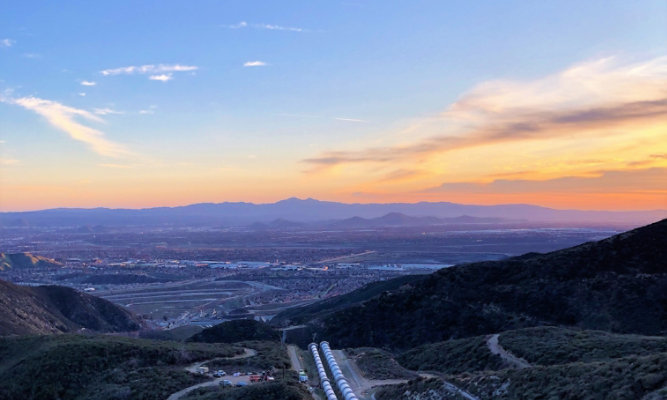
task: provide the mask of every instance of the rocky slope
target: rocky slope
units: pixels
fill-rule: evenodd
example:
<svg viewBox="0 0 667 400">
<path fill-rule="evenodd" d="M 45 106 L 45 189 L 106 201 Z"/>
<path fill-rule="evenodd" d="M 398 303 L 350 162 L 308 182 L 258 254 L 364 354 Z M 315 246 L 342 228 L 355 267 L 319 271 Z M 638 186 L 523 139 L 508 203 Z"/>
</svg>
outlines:
<svg viewBox="0 0 667 400">
<path fill-rule="evenodd" d="M 128 311 L 106 300 L 80 292 L 70 288 L 57 286 L 24 287 L 0 280 L 0 336 L 9 335 L 40 334 L 79 331 L 83 328 L 90 330 L 105 332 L 133 331 L 139 329 L 140 321 Z"/>
<path fill-rule="evenodd" d="M 41 268 L 59 267 L 63 265 L 52 259 L 33 255 L 32 254 L 23 252 L 24 253 L 0 253 L 0 272 L 9 269 Z"/>
</svg>

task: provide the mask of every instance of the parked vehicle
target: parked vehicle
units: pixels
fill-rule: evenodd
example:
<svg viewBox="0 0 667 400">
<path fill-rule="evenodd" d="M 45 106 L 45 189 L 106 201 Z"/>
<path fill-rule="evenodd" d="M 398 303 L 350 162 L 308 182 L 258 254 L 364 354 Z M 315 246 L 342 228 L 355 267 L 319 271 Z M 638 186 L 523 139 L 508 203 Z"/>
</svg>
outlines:
<svg viewBox="0 0 667 400">
<path fill-rule="evenodd" d="M 236 383 L 237 388 L 238 387 L 242 387 L 247 386 L 247 382 L 241 381 L 240 381 Z"/>
<path fill-rule="evenodd" d="M 233 385 L 231 381 L 224 379 L 226 380 L 224 380 L 220 382 L 220 386 L 225 387 L 232 387 Z"/>
<path fill-rule="evenodd" d="M 214 376 L 216 377 L 219 377 L 226 376 L 226 372 L 222 370 L 218 370 L 214 372 Z"/>
</svg>

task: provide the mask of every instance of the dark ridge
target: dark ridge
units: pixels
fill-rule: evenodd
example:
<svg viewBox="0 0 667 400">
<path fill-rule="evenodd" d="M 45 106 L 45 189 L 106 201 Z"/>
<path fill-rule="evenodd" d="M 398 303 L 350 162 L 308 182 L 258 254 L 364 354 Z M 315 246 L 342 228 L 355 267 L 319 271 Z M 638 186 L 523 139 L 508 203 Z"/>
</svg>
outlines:
<svg viewBox="0 0 667 400">
<path fill-rule="evenodd" d="M 116 332 L 135 331 L 140 328 L 140 321 L 128 311 L 106 300 L 80 292 L 70 288 L 57 286 L 24 287 L 0 280 L 0 336 L 11 335 L 58 333 L 79 331 L 83 328 L 93 331 L 108 332 Z"/>
<path fill-rule="evenodd" d="M 547 324 L 552 324 L 623 333 L 634 333 L 650 335 L 667 334 L 667 219 L 662 221 L 599 241 L 545 254 L 530 254 L 505 260 L 475 263 L 443 269 L 411 284 L 388 289 L 379 293 L 363 288 L 352 293 L 279 314 L 276 323 L 307 323 L 319 334 L 338 347 L 374 346 L 395 349 L 406 349 L 422 344 Z M 332 302 L 345 307 L 331 307 Z M 391 280 L 382 284 L 391 286 Z"/>
<path fill-rule="evenodd" d="M 269 325 L 263 322 L 250 319 L 238 319 L 240 320 L 227 321 L 203 330 L 186 340 L 192 342 L 217 343 L 232 343 L 241 341 L 256 340 L 279 340 L 279 336 L 278 331 L 274 329 Z"/>
</svg>

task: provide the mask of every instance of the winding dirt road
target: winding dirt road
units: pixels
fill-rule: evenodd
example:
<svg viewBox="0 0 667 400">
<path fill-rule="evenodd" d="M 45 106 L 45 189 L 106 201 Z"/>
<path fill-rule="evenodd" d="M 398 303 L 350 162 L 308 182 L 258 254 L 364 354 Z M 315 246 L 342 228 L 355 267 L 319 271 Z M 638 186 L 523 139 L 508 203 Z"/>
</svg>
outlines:
<svg viewBox="0 0 667 400">
<path fill-rule="evenodd" d="M 517 369 L 522 369 L 531 367 L 530 363 L 528 363 L 525 359 L 517 357 L 510 352 L 503 348 L 499 343 L 499 334 L 495 334 L 490 336 L 487 340 L 487 345 L 491 353 L 499 356 L 507 363 L 511 366 Z"/>
</svg>

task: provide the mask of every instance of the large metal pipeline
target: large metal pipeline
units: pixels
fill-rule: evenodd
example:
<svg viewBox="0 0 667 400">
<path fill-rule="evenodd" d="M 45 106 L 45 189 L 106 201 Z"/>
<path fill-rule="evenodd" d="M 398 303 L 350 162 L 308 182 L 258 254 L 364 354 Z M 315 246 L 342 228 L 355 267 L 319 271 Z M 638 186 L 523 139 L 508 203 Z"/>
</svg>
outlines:
<svg viewBox="0 0 667 400">
<path fill-rule="evenodd" d="M 322 388 L 323 389 L 328 400 L 338 400 L 338 399 L 332 387 L 328 378 L 323 364 L 319 354 L 318 347 L 316 343 L 310 343 L 309 347 L 313 356 L 318 373 Z"/>
<path fill-rule="evenodd" d="M 324 341 L 320 343 L 320 347 L 324 354 L 335 381 L 339 389 L 345 400 L 358 400 L 358 397 L 354 393 L 351 388 L 347 380 L 343 374 L 336 361 L 331 350 L 328 342 Z"/>
</svg>

